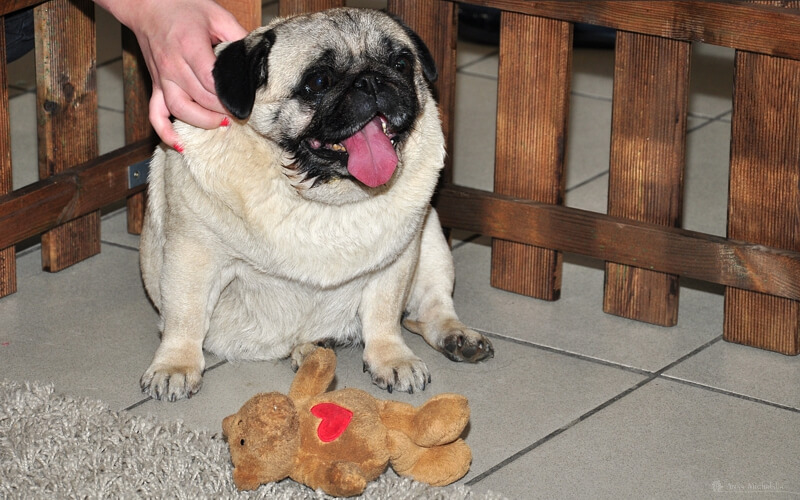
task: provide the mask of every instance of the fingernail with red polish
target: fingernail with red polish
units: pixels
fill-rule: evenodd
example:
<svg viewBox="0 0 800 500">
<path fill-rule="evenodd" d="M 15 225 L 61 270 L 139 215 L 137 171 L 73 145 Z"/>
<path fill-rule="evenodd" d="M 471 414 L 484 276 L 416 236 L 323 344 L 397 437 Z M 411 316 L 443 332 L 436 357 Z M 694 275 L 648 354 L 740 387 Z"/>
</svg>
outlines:
<svg viewBox="0 0 800 500">
<path fill-rule="evenodd" d="M 173 148 L 178 152 L 182 154 L 184 150 L 182 146 L 179 144 L 177 143 L 173 145 Z"/>
<path fill-rule="evenodd" d="M 220 127 L 227 127 L 230 125 L 230 121 L 228 117 L 224 117 L 221 122 L 220 125 Z"/>
</svg>

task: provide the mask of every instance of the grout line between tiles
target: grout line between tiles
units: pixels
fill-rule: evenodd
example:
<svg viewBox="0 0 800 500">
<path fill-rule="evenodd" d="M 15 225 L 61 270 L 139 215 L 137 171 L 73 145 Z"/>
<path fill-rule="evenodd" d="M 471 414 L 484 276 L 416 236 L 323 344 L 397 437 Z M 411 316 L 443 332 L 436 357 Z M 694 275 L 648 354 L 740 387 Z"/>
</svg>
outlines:
<svg viewBox="0 0 800 500">
<path fill-rule="evenodd" d="M 719 114 L 715 116 L 710 117 L 694 115 L 694 117 L 703 119 L 708 120 L 694 127 L 687 129 L 687 134 L 696 131 L 709 125 L 721 121 L 721 119 L 733 111 L 729 109 L 724 112 Z"/>
<path fill-rule="evenodd" d="M 478 329 L 476 330 L 488 337 L 494 338 L 529 347 L 554 354 L 558 354 L 599 365 L 615 368 L 645 376 L 651 376 L 657 373 L 652 371 L 641 369 L 578 353 L 515 338 L 511 337 L 507 337 L 503 335 Z"/>
<path fill-rule="evenodd" d="M 456 244 L 452 246 L 451 251 L 451 252 L 457 249 L 482 237 L 484 235 L 478 234 L 480 233 L 475 233 L 463 240 Z"/>
<path fill-rule="evenodd" d="M 123 409 L 123 411 L 130 411 L 141 406 L 150 401 L 153 401 L 153 399 L 150 395 L 141 400 Z M 204 375 L 209 372 L 219 367 L 228 363 L 226 360 L 222 360 L 209 367 L 204 371 Z"/>
<path fill-rule="evenodd" d="M 457 72 L 461 72 L 465 69 L 475 65 L 485 60 L 490 59 L 499 55 L 499 50 L 494 50 L 474 60 L 457 67 Z M 488 75 L 474 74 L 465 71 L 465 74 L 469 74 L 473 76 L 486 76 Z M 491 79 L 497 79 L 495 76 Z"/>
<path fill-rule="evenodd" d="M 101 243 L 107 245 L 127 250 L 130 250 L 135 252 L 139 252 L 139 248 L 137 247 L 132 246 L 106 240 L 101 239 Z"/>
<path fill-rule="evenodd" d="M 641 381 L 635 385 L 620 393 L 572 421 L 512 455 L 484 472 L 466 482 L 465 486 L 473 486 L 487 477 L 495 473 L 542 445 L 563 433 L 583 421 L 587 419 L 647 384 L 656 378 L 656 376 L 652 376 Z"/>
<path fill-rule="evenodd" d="M 662 375 L 661 378 L 692 387 L 697 388 L 751 402 L 758 403 L 778 409 L 786 410 L 795 413 L 800 413 L 800 408 L 786 405 L 730 391 L 676 377 L 671 375 Z"/>
<path fill-rule="evenodd" d="M 502 469 L 537 448 L 591 417 L 651 382 L 662 377 L 663 373 L 692 357 L 723 339 L 721 334 L 655 372 L 650 373 L 646 378 L 638 383 L 588 411 L 572 421 L 512 455 L 494 466 L 466 482 L 465 485 L 472 486 Z M 493 335 L 495 337 L 502 338 L 501 336 Z"/>
<path fill-rule="evenodd" d="M 596 100 L 608 102 L 613 102 L 612 97 L 601 95 L 591 94 L 583 92 L 577 91 L 571 91 L 570 94 L 572 96 L 581 97 Z"/>
<path fill-rule="evenodd" d="M 579 188 L 592 182 L 600 178 L 609 174 L 609 170 L 607 169 L 594 175 L 570 187 L 566 188 L 567 193 L 575 189 Z"/>
<path fill-rule="evenodd" d="M 458 73 L 459 74 L 472 77 L 484 79 L 486 80 L 497 81 L 497 77 L 495 76 L 477 73 L 466 71 L 459 70 Z"/>
</svg>

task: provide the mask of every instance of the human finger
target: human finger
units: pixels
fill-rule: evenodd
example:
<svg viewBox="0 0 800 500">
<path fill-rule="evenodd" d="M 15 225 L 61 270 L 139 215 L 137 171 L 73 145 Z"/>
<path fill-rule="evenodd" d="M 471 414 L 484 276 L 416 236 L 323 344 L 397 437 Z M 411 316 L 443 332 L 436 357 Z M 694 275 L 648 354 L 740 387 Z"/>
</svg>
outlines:
<svg viewBox="0 0 800 500">
<path fill-rule="evenodd" d="M 179 86 L 171 82 L 166 82 L 163 89 L 164 95 L 164 102 L 167 108 L 175 118 L 194 126 L 206 129 L 212 129 L 217 128 L 223 125 L 227 115 L 212 110 L 198 102 L 193 101 L 189 95 Z"/>
<path fill-rule="evenodd" d="M 160 88 L 154 88 L 149 103 L 148 112 L 149 110 L 149 119 L 156 133 L 163 142 L 181 152 L 183 149 L 178 136 L 173 127 L 170 117 L 170 113 L 164 101 L 163 93 Z"/>
</svg>

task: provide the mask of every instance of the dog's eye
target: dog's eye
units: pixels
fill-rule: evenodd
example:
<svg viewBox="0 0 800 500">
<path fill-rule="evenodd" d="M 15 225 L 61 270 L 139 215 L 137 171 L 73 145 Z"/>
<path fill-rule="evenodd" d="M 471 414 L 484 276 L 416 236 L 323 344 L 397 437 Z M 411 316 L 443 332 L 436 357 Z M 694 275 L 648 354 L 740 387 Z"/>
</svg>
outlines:
<svg viewBox="0 0 800 500">
<path fill-rule="evenodd" d="M 327 73 L 322 72 L 318 73 L 315 73 L 308 77 L 305 83 L 305 87 L 306 91 L 316 94 L 322 93 L 328 90 L 332 84 L 332 77 Z"/>
<path fill-rule="evenodd" d="M 403 54 L 397 58 L 394 64 L 394 69 L 401 73 L 401 74 L 408 75 L 413 71 L 413 62 L 411 56 L 406 54 Z"/>
</svg>

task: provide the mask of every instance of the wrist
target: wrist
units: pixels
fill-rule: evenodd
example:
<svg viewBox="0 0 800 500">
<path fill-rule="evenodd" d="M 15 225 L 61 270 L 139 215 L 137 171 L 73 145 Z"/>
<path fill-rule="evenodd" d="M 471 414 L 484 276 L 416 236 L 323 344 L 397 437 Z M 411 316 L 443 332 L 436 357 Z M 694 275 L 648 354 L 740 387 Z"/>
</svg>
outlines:
<svg viewBox="0 0 800 500">
<path fill-rule="evenodd" d="M 127 0 L 93 0 L 94 3 L 106 10 L 122 24 L 136 32 L 139 24 L 138 19 L 142 14 L 149 11 L 158 4 L 158 0 L 137 0 L 133 1 Z"/>
</svg>

